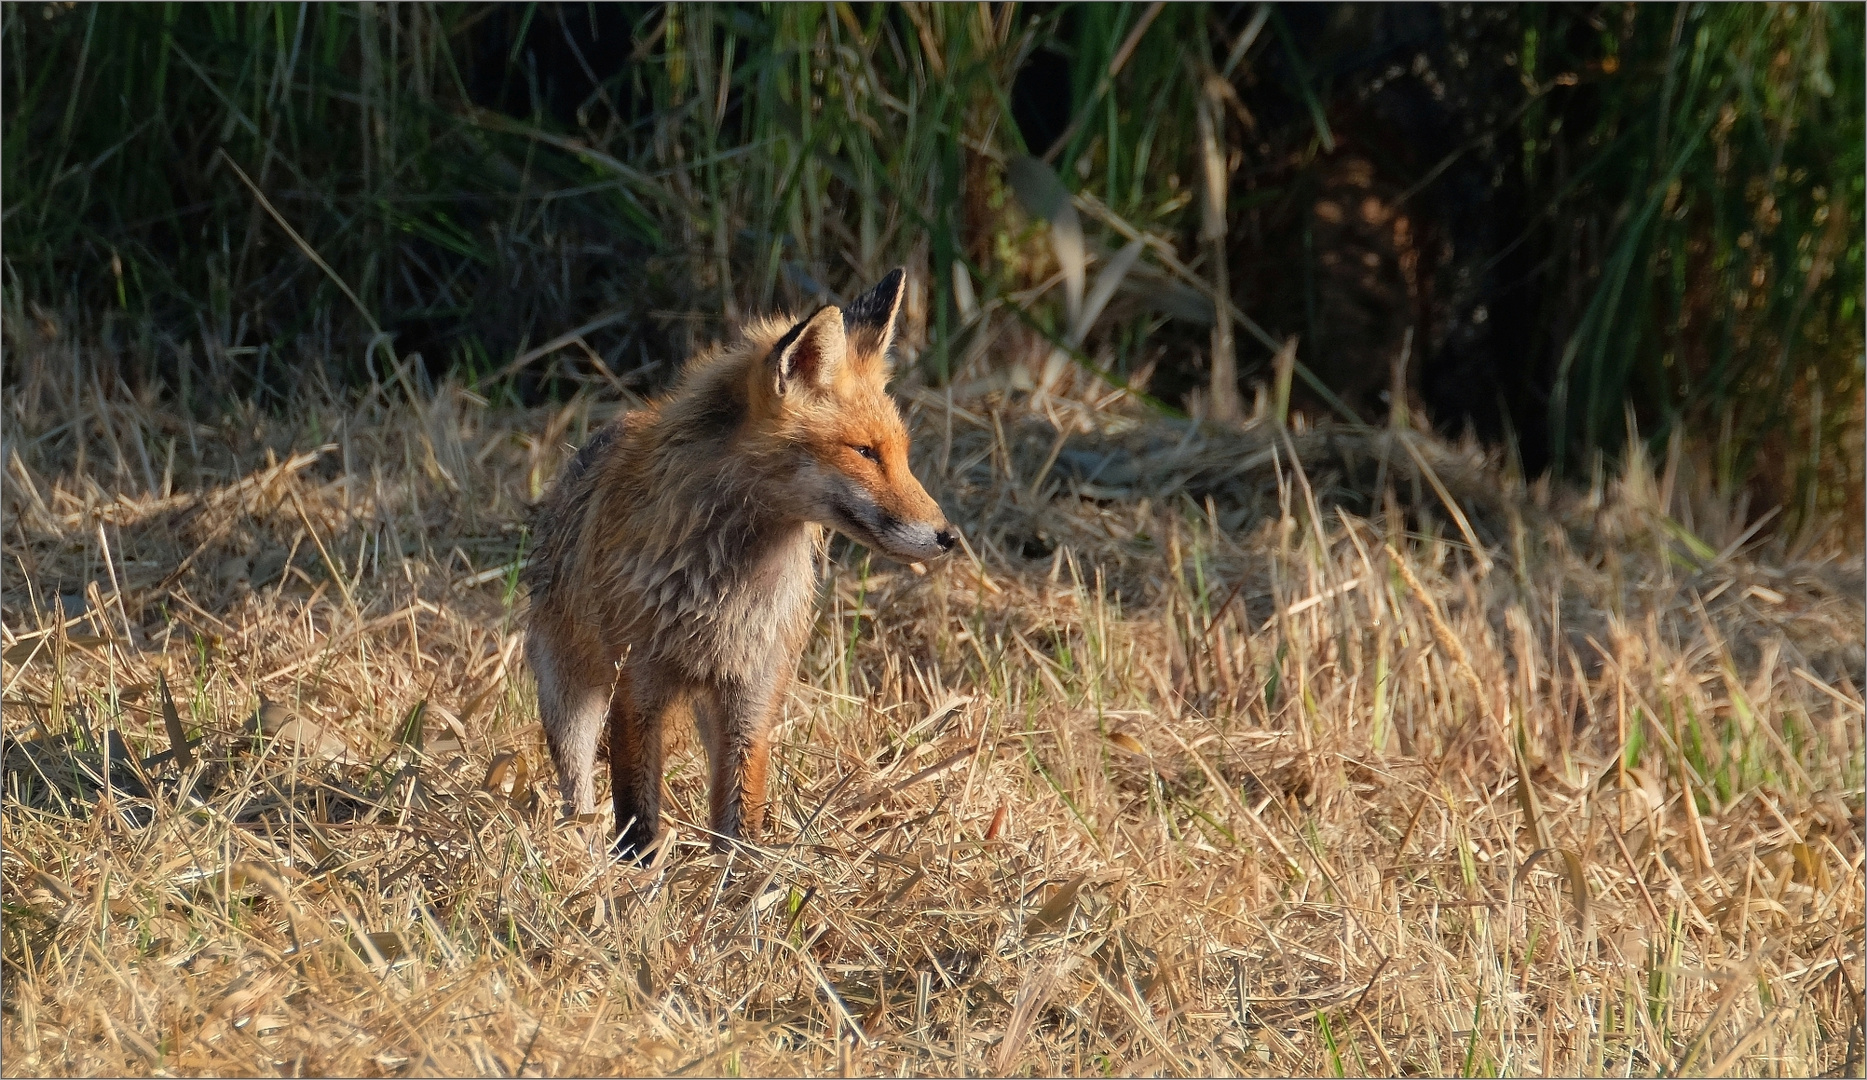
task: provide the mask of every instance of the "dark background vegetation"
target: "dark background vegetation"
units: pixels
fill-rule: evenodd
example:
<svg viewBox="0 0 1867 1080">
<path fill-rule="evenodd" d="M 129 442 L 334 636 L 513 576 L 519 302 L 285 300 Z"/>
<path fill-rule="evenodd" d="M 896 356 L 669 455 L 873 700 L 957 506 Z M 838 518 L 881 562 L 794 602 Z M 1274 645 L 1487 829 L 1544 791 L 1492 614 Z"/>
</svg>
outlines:
<svg viewBox="0 0 1867 1080">
<path fill-rule="evenodd" d="M 991 319 L 968 318 L 981 307 L 1061 341 L 1064 332 L 1045 217 L 1007 178 L 1039 157 L 1077 198 L 1090 250 L 1105 259 L 1137 232 L 1158 237 L 1080 353 L 1116 381 L 1144 372 L 1165 407 L 1196 407 L 1208 383 L 1215 280 L 1262 333 L 1239 333 L 1237 375 L 1246 391 L 1271 379 L 1271 345 L 1296 335 L 1299 361 L 1328 394 L 1298 383 L 1298 408 L 1385 421 L 1398 357 L 1411 402 L 1441 429 L 1512 447 L 1526 470 L 1582 478 L 1627 446 L 1629 417 L 1656 453 L 1678 434 L 1728 492 L 1745 491 L 1792 529 L 1861 529 L 1864 21 L 1860 5 L 1177 5 L 7 4 L 4 8 L 4 291 L 12 333 L 84 334 L 112 345 L 124 381 L 200 410 L 240 397 L 281 408 L 304 377 L 339 385 L 456 376 L 490 395 L 552 396 L 596 375 L 646 390 L 661 384 L 686 350 L 746 312 L 843 295 L 901 261 L 916 269 L 927 333 L 918 366 L 937 384 Z M 1200 110 L 1216 130 L 1226 187 L 1222 222 L 1205 222 Z M 535 356 L 536 347 L 575 331 L 576 347 Z"/>
</svg>

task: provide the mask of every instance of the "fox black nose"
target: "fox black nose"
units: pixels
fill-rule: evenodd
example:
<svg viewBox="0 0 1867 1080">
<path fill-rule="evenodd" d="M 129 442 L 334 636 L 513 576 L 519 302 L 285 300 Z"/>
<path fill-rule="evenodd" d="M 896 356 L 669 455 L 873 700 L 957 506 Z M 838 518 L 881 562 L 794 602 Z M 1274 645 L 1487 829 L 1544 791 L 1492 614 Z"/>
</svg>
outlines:
<svg viewBox="0 0 1867 1080">
<path fill-rule="evenodd" d="M 957 536 L 949 529 L 941 529 L 935 533 L 935 541 L 943 553 L 950 551 L 957 544 Z"/>
</svg>

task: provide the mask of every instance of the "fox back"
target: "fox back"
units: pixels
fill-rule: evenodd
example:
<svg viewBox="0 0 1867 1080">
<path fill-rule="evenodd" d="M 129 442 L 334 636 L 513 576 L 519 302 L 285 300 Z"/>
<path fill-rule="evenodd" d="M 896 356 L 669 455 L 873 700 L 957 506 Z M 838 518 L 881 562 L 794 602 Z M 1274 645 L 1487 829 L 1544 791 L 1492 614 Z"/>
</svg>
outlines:
<svg viewBox="0 0 1867 1080">
<path fill-rule="evenodd" d="M 756 818 L 763 793 L 764 735 L 808 633 L 815 593 L 814 568 L 826 527 L 905 562 L 934 559 L 956 543 L 942 513 L 909 469 L 907 431 L 887 390 L 889 350 L 904 279 L 899 269 L 846 310 L 828 306 L 801 320 L 765 319 L 746 325 L 735 342 L 690 360 L 667 395 L 604 426 L 565 465 L 536 519 L 534 556 L 525 576 L 532 601 L 526 652 L 539 681 L 541 712 L 571 814 L 588 814 L 594 805 L 592 771 L 604 707 L 609 709 L 612 779 L 624 845 L 640 852 L 654 833 L 652 797 L 632 789 L 659 790 L 661 715 L 692 710 L 714 762 L 715 843 L 725 843 Z M 723 785 L 738 785 L 725 800 L 731 812 L 720 818 Z"/>
</svg>

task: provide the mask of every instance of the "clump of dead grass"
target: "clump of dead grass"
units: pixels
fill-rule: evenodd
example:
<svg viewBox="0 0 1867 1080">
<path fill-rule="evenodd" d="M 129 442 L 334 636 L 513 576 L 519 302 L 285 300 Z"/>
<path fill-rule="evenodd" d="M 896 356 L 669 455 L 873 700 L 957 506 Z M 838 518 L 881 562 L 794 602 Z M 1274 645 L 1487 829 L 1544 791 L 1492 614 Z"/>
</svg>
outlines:
<svg viewBox="0 0 1867 1080">
<path fill-rule="evenodd" d="M 561 822 L 516 638 L 524 515 L 563 453 L 615 406 L 496 411 L 456 385 L 428 397 L 380 387 L 359 400 L 309 392 L 276 414 L 236 407 L 207 424 L 91 380 L 79 350 L 73 377 L 15 386 L 4 458 L 4 1058 L 12 1073 L 828 1073 L 1817 1073 L 1859 1069 L 1862 966 L 1861 560 L 1759 546 L 1675 457 L 1577 493 L 1524 484 L 1492 456 L 1410 431 L 1214 429 L 1157 418 L 1089 378 L 984 380 L 957 397 L 909 388 L 918 470 L 966 531 L 969 552 L 922 577 L 835 544 L 821 622 L 783 719 L 772 836 L 722 862 L 704 856 L 704 769 L 690 738 L 670 752 L 667 806 L 680 842 L 654 867 L 612 866 Z"/>
</svg>

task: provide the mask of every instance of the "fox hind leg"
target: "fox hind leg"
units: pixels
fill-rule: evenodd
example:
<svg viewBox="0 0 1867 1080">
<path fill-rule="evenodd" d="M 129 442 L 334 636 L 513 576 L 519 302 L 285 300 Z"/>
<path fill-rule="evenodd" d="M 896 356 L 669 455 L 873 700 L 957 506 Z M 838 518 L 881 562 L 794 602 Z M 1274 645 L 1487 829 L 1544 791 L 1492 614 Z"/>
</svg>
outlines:
<svg viewBox="0 0 1867 1080">
<path fill-rule="evenodd" d="M 526 646 L 527 660 L 537 679 L 540 717 L 559 778 L 566 815 L 583 816 L 595 810 L 594 772 L 596 752 L 602 730 L 606 701 L 611 688 L 566 660 L 547 638 L 535 633 L 528 635 Z"/>
</svg>

